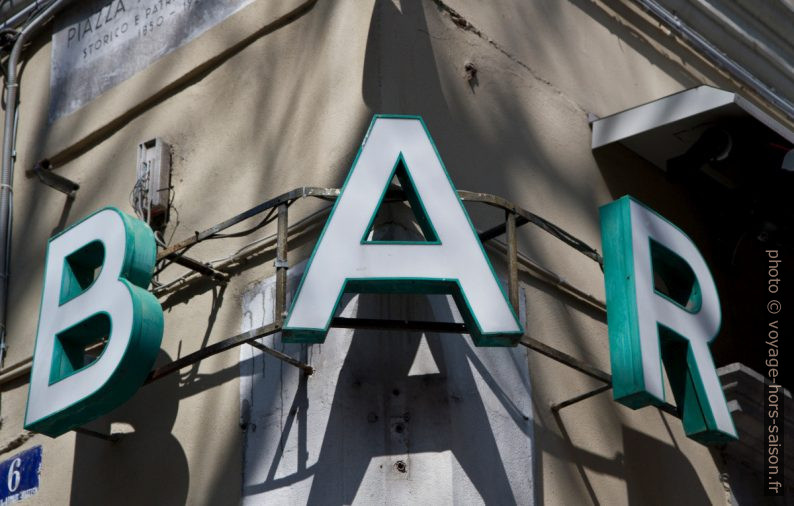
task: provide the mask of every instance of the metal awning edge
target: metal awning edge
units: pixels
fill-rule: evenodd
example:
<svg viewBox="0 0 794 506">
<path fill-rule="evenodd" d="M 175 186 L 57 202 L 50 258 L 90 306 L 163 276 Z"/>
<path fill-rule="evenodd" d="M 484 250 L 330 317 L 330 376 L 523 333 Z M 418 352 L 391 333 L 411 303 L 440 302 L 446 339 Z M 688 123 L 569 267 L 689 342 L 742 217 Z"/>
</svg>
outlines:
<svg viewBox="0 0 794 506">
<path fill-rule="evenodd" d="M 591 149 L 596 149 L 616 142 L 620 142 L 653 129 L 734 104 L 788 141 L 794 144 L 794 132 L 738 94 L 706 85 L 702 85 L 625 110 L 597 120 L 592 123 L 592 134 Z"/>
</svg>

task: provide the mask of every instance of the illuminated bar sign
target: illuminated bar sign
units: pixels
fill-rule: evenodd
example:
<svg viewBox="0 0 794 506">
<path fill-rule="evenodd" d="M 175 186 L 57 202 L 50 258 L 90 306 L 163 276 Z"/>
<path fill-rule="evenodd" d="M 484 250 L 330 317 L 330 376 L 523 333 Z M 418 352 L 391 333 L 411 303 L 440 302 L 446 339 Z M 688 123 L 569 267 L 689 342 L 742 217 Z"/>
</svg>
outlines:
<svg viewBox="0 0 794 506">
<path fill-rule="evenodd" d="M 284 342 L 322 343 L 343 292 L 452 294 L 476 346 L 515 346 L 524 331 L 508 301 L 425 126 L 420 117 L 376 116 L 316 245 L 283 326 Z M 145 380 L 158 353 L 163 329 L 163 313 L 155 297 L 147 291 L 156 257 L 154 236 L 147 224 L 107 207 L 49 240 L 43 292 L 26 417 L 25 427 L 54 437 L 96 418 L 125 402 Z M 702 443 L 718 443 L 737 438 L 708 346 L 719 330 L 721 317 L 719 299 L 708 267 L 692 241 L 671 223 L 633 199 L 625 197 L 601 208 L 602 235 L 614 396 L 617 401 L 634 409 L 664 402 L 663 362 L 688 436 Z M 378 241 L 371 238 L 375 216 L 395 175 L 415 213 L 425 241 Z M 104 340 L 104 350 L 93 361 L 85 349 Z"/>
</svg>

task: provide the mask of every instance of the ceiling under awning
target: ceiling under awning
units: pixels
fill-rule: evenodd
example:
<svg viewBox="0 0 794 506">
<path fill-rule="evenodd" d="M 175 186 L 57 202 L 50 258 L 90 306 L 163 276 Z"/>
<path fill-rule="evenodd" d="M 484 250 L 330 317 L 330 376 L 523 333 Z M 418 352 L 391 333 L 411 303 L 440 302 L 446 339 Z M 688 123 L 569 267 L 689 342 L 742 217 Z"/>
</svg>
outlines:
<svg viewBox="0 0 794 506">
<path fill-rule="evenodd" d="M 683 154 L 711 127 L 727 123 L 743 122 L 748 129 L 766 129 L 773 140 L 777 136 L 783 145 L 794 146 L 794 132 L 738 94 L 704 85 L 669 96 L 596 120 L 592 122 L 592 149 L 594 150 L 616 143 L 620 143 L 665 171 L 667 161 Z"/>
</svg>

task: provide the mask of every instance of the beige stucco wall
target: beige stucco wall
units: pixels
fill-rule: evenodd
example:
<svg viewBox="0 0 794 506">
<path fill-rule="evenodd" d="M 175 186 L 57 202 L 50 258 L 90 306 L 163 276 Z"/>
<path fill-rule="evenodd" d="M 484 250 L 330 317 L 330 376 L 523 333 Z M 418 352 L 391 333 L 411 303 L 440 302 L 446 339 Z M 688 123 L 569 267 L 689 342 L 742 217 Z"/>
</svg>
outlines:
<svg viewBox="0 0 794 506">
<path fill-rule="evenodd" d="M 731 83 L 665 36 L 637 12 L 589 1 L 499 2 L 404 0 L 313 2 L 260 0 L 53 126 L 47 124 L 50 47 L 44 36 L 28 49 L 22 79 L 16 180 L 7 366 L 31 356 L 35 335 L 46 239 L 55 230 L 109 204 L 131 213 L 128 198 L 135 181 L 136 145 L 157 135 L 173 146 L 174 208 L 178 211 L 165 236 L 177 241 L 280 193 L 302 185 L 340 187 L 373 113 L 422 114 L 457 188 L 502 195 L 558 225 L 600 250 L 598 207 L 628 192 L 651 204 L 698 240 L 697 220 L 656 169 L 620 149 L 594 159 L 586 113 L 605 115 L 706 82 L 730 89 Z M 115 445 L 71 434 L 53 440 L 37 434 L 17 448 L 44 445 L 42 488 L 28 503 L 158 503 L 229 504 L 239 502 L 242 459 L 239 420 L 238 352 L 225 352 L 140 390 L 133 400 L 92 427 L 108 431 L 110 422 L 128 423 L 136 432 Z M 725 503 L 725 493 L 709 450 L 685 438 L 679 421 L 650 408 L 635 412 L 614 403 L 608 393 L 567 408 L 555 419 L 548 406 L 596 387 L 596 382 L 530 351 L 528 361 L 534 388 L 538 504 Z M 240 331 L 240 297 L 245 285 L 273 274 L 271 251 L 238 268 L 225 290 L 203 282 L 162 298 L 166 322 L 160 364 L 185 355 Z M 529 335 L 609 371 L 605 317 L 525 274 Z M 520 232 L 521 252 L 603 301 L 603 275 L 596 264 L 553 238 L 528 226 Z M 23 378 L 2 386 L 0 448 L 21 435 L 27 385 Z M 53 158 L 58 173 L 82 185 L 73 203 L 26 172 L 42 157 Z M 192 257 L 208 261 L 232 253 L 249 239 L 204 242 L 191 250 Z M 475 225 L 485 230 L 501 217 L 470 206 Z M 291 263 L 307 257 L 313 239 L 294 240 Z M 290 208 L 290 219 L 296 221 L 322 205 L 303 201 Z M 159 278 L 164 282 L 186 272 L 173 265 Z M 466 79 L 466 63 L 477 68 L 475 80 Z"/>
</svg>

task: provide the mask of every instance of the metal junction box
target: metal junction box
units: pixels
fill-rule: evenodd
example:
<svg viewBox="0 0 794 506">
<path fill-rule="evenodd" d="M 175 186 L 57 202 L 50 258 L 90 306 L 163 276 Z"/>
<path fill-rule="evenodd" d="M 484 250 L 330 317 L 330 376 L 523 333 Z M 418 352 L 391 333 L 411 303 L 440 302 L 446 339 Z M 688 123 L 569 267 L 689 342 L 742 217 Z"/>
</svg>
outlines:
<svg viewBox="0 0 794 506">
<path fill-rule="evenodd" d="M 170 146 L 158 137 L 139 144 L 137 160 L 137 180 L 134 195 L 135 208 L 150 224 L 163 223 L 168 219 L 168 214 L 170 194 L 170 175 L 171 169 Z"/>
</svg>

